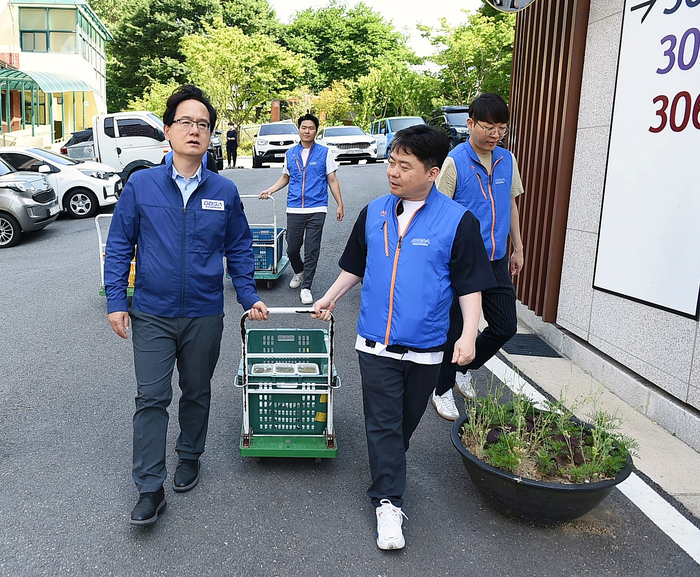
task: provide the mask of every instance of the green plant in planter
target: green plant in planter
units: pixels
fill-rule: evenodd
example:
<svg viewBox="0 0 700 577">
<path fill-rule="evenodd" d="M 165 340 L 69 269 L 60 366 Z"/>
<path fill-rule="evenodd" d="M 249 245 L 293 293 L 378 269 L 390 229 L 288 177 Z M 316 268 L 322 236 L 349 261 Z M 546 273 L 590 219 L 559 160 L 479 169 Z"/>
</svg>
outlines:
<svg viewBox="0 0 700 577">
<path fill-rule="evenodd" d="M 591 398 L 581 399 L 569 408 L 564 400 L 548 401 L 544 409 L 539 408 L 533 400 L 523 394 L 513 393 L 511 400 L 505 401 L 505 386 L 500 386 L 484 397 L 466 401 L 467 421 L 462 428 L 462 440 L 466 448 L 479 459 L 496 468 L 531 479 L 564 483 L 590 483 L 613 478 L 627 465 L 627 454 L 636 455 L 637 442 L 620 431 L 621 420 L 618 415 L 608 413 L 598 408 L 602 391 L 598 391 Z M 595 408 L 588 423 L 580 421 L 573 415 L 589 402 Z"/>
</svg>

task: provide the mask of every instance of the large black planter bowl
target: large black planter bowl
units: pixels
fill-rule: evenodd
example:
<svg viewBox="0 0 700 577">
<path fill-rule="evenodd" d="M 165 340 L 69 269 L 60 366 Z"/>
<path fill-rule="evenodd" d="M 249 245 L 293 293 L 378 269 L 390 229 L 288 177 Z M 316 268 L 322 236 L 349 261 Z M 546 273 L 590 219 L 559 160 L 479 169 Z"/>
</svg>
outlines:
<svg viewBox="0 0 700 577">
<path fill-rule="evenodd" d="M 468 416 L 464 415 L 454 422 L 451 432 L 452 442 L 460 453 L 465 467 L 472 481 L 481 492 L 489 504 L 499 511 L 517 520 L 539 525 L 551 525 L 571 521 L 591 511 L 611 492 L 612 488 L 626 479 L 634 469 L 632 459 L 629 455 L 627 464 L 614 479 L 594 483 L 580 484 L 563 484 L 538 481 L 520 477 L 488 465 L 470 453 L 463 444 L 460 438 L 460 431 Z"/>
</svg>

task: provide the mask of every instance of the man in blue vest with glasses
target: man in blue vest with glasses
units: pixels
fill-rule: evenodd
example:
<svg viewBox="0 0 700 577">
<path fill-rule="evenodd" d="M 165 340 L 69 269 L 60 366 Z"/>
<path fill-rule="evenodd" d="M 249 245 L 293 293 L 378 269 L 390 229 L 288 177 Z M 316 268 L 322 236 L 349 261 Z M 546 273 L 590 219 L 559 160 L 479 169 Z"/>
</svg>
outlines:
<svg viewBox="0 0 700 577">
<path fill-rule="evenodd" d="M 511 152 L 497 145 L 508 131 L 509 112 L 505 101 L 496 93 L 482 93 L 470 106 L 468 124 L 471 138 L 453 149 L 444 163 L 436 184 L 438 189 L 473 213 L 479 221 L 483 239 L 497 286 L 482 292 L 482 309 L 487 326 L 476 339 L 476 356 L 468 365 L 458 366 L 447 359 L 443 360 L 439 381 L 431 400 L 440 416 L 453 421 L 460 416 L 451 392 L 454 385 L 464 398 L 473 398 L 475 393 L 470 370 L 479 368 L 494 355 L 517 331 L 516 295 L 511 276 L 519 274 L 524 262 L 523 245 L 520 232 L 519 214 L 515 199 L 524 191 L 516 161 Z M 461 335 L 462 320 L 457 301 L 451 307 L 447 348 Z M 506 251 L 509 236 L 513 251 L 509 258 Z"/>
</svg>

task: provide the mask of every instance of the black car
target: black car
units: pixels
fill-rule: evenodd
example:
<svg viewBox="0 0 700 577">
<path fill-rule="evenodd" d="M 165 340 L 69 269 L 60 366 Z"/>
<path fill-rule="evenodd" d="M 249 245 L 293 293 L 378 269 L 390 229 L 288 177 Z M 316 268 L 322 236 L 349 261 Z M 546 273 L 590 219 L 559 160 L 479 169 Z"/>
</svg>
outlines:
<svg viewBox="0 0 700 577">
<path fill-rule="evenodd" d="M 446 132 L 450 140 L 450 150 L 459 144 L 468 140 L 470 134 L 467 125 L 468 114 L 469 110 L 467 106 L 444 106 L 432 113 L 428 123 Z"/>
</svg>

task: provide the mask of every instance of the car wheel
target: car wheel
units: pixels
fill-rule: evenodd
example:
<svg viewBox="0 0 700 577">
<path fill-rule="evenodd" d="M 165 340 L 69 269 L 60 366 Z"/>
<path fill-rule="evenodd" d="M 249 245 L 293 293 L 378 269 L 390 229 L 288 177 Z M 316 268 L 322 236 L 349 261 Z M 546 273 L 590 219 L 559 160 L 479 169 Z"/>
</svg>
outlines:
<svg viewBox="0 0 700 577">
<path fill-rule="evenodd" d="M 262 163 L 257 157 L 254 151 L 252 159 L 252 167 L 255 168 L 260 168 L 262 167 Z"/>
<path fill-rule="evenodd" d="M 368 158 L 366 161 L 367 164 L 372 164 L 376 163 L 376 159 L 374 158 Z"/>
<path fill-rule="evenodd" d="M 21 229 L 19 224 L 15 218 L 7 214 L 0 214 L 0 248 L 8 248 L 14 246 L 19 242 L 21 234 Z"/>
<path fill-rule="evenodd" d="M 94 193 L 84 188 L 79 188 L 69 191 L 64 197 L 64 206 L 69 215 L 73 218 L 89 218 L 94 216 L 97 212 L 99 205 Z"/>
<path fill-rule="evenodd" d="M 449 150 L 453 150 L 454 149 L 456 145 L 454 141 L 455 140 L 450 139 L 449 142 Z"/>
<path fill-rule="evenodd" d="M 222 157 L 219 161 L 218 159 L 216 165 L 218 170 L 220 171 L 224 169 L 224 161 Z"/>
</svg>

